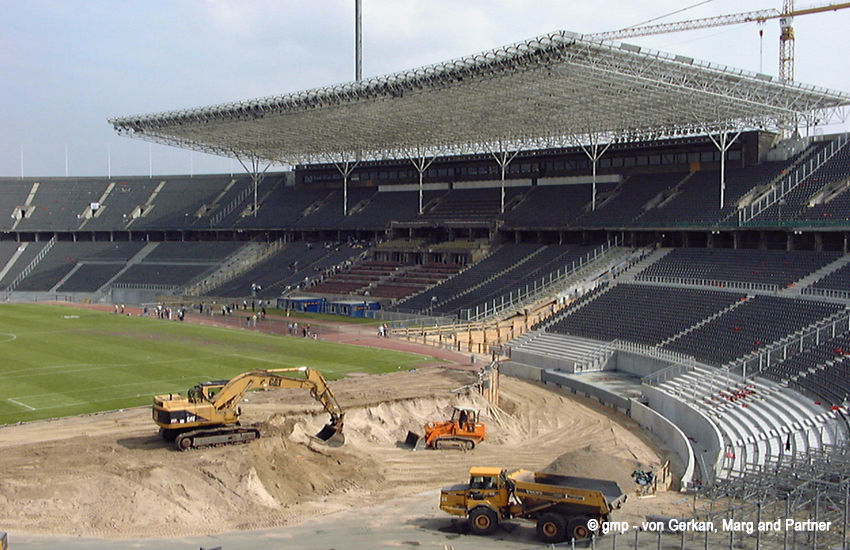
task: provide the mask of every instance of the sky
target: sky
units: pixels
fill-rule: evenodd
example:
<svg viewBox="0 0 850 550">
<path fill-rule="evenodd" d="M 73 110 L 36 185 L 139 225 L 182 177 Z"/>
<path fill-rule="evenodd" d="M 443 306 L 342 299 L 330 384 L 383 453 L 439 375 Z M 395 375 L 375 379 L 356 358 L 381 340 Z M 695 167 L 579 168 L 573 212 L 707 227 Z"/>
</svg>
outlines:
<svg viewBox="0 0 850 550">
<path fill-rule="evenodd" d="M 118 136 L 106 119 L 212 105 L 294 92 L 354 80 L 354 0 L 0 0 L 0 177 L 67 177 L 221 173 L 242 172 L 240 165 L 228 159 Z M 782 7 L 779 0 L 695 0 L 447 0 L 363 0 L 363 77 L 383 75 L 445 61 L 561 30 L 583 33 L 604 32 L 639 24 L 694 6 L 657 22 L 669 22 Z M 760 25 L 754 23 L 623 40 L 640 46 L 773 76 L 778 73 L 779 23 L 773 20 Z M 850 9 L 796 17 L 796 81 L 850 94 L 850 54 L 845 31 L 850 28 Z M 847 130 L 847 124 L 824 127 L 817 131 L 829 134 Z"/>
</svg>

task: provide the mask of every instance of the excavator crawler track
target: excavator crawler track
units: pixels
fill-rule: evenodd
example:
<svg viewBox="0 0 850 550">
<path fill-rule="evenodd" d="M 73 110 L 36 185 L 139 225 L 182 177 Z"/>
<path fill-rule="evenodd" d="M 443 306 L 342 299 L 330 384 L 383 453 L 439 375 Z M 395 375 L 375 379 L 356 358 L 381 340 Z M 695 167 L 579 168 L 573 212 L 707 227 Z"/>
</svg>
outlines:
<svg viewBox="0 0 850 550">
<path fill-rule="evenodd" d="M 469 438 L 457 437 L 442 437 L 435 440 L 434 444 L 434 448 L 438 450 L 448 450 L 452 449 L 457 450 L 468 451 L 474 449 L 475 445 L 475 441 Z"/>
<path fill-rule="evenodd" d="M 176 437 L 174 443 L 178 450 L 185 451 L 227 445 L 241 444 L 248 443 L 259 438 L 261 434 L 257 428 L 235 426 L 233 427 L 224 427 L 212 429 L 202 429 L 194 430 L 180 434 Z"/>
</svg>

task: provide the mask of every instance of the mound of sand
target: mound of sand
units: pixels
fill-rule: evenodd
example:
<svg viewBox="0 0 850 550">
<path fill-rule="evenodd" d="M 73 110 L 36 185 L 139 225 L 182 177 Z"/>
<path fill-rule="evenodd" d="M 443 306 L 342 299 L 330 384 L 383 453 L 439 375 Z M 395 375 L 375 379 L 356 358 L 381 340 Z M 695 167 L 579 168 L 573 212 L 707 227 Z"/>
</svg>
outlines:
<svg viewBox="0 0 850 550">
<path fill-rule="evenodd" d="M 600 453 L 589 445 L 580 449 L 563 454 L 545 468 L 544 472 L 563 475 L 609 479 L 617 482 L 624 492 L 633 492 L 637 484 L 630 474 L 636 470 L 656 470 L 661 464 L 657 458 L 649 464 L 641 462 L 633 458 L 628 458 L 612 453 Z"/>
</svg>

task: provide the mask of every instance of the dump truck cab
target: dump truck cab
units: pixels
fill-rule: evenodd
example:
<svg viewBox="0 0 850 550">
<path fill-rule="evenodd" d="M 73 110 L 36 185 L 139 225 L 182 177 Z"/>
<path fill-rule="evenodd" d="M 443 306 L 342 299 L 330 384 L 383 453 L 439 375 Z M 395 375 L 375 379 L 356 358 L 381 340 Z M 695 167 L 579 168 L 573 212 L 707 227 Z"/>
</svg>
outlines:
<svg viewBox="0 0 850 550">
<path fill-rule="evenodd" d="M 476 534 L 489 534 L 495 531 L 501 520 L 513 517 L 510 506 L 513 489 L 507 477 L 507 471 L 501 468 L 491 467 L 475 467 L 470 469 L 469 483 L 452 486 L 442 489 L 440 508 L 444 511 L 452 515 L 468 517 L 470 530 Z"/>
<path fill-rule="evenodd" d="M 537 523 L 537 536 L 548 543 L 557 543 L 572 539 L 581 540 L 589 538 L 603 521 L 609 521 L 611 513 L 625 502 L 626 496 L 615 482 L 606 480 L 532 472 L 525 470 L 518 470 L 509 474 L 506 469 L 487 467 L 470 468 L 470 483 L 444 488 L 441 493 L 440 507 L 444 512 L 456 516 L 466 517 L 469 528 L 474 535 L 491 535 L 502 521 L 514 518 L 526 519 Z"/>
</svg>

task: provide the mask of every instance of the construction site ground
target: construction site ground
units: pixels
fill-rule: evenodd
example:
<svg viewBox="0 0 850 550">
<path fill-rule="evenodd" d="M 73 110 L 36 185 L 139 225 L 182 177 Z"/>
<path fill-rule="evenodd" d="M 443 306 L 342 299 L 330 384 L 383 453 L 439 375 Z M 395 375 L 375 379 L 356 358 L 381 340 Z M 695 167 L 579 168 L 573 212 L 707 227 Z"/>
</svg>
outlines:
<svg viewBox="0 0 850 550">
<path fill-rule="evenodd" d="M 0 516 L 15 548 L 160 549 L 222 546 L 224 550 L 279 548 L 364 549 L 378 547 L 527 548 L 539 545 L 531 523 L 514 522 L 487 539 L 463 533 L 459 522 L 439 510 L 439 488 L 466 480 L 470 466 L 521 468 L 616 480 L 630 497 L 617 519 L 638 525 L 647 514 L 686 516 L 692 501 L 676 491 L 662 491 L 652 498 L 637 498 L 633 470 L 657 470 L 664 461 L 672 460 L 674 474 L 681 470 L 670 452 L 628 418 L 594 402 L 549 387 L 507 377 L 501 379 L 499 408 L 493 408 L 475 391 L 458 390 L 476 381 L 480 359 L 473 365 L 471 356 L 376 336 L 375 327 L 347 325 L 334 327 L 308 320 L 324 339 L 413 351 L 436 358 L 417 369 L 381 375 L 359 374 L 331 384 L 346 414 L 344 447 L 328 448 L 311 439 L 328 418 L 306 392 L 285 390 L 251 393 L 243 404 L 243 422 L 260 424 L 264 437 L 252 444 L 186 452 L 177 451 L 159 438 L 148 407 L 0 427 Z M 408 430 L 420 431 L 424 421 L 446 417 L 457 404 L 474 406 L 484 411 L 489 438 L 473 451 L 411 451 L 400 445 Z M 191 318 L 197 322 L 224 322 L 221 318 Z"/>
</svg>

